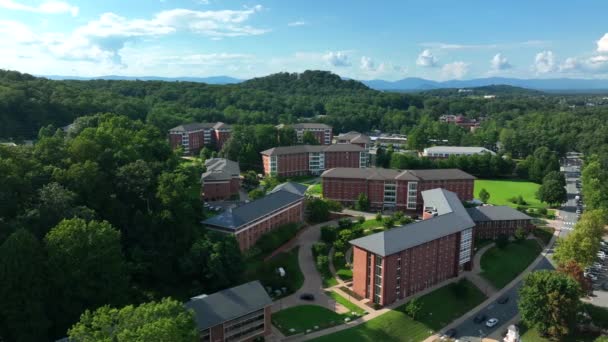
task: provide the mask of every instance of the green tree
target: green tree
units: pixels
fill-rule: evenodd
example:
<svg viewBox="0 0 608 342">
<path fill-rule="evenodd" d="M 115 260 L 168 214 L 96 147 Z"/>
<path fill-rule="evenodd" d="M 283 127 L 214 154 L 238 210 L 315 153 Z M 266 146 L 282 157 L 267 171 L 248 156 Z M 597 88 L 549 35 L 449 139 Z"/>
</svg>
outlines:
<svg viewBox="0 0 608 342">
<path fill-rule="evenodd" d="M 260 181 L 258 179 L 256 171 L 250 170 L 243 174 L 243 186 L 247 189 L 251 189 L 255 188 L 260 185 Z"/>
<path fill-rule="evenodd" d="M 306 145 L 319 145 L 320 143 L 319 141 L 314 134 L 310 131 L 304 131 L 303 135 L 302 136 L 302 143 Z"/>
<path fill-rule="evenodd" d="M 579 298 L 581 294 L 580 288 L 577 282 L 568 276 L 557 272 L 551 271 L 544 270 L 531 273 L 526 276 L 522 287 L 519 292 L 519 298 L 518 307 L 523 320 L 527 326 L 536 328 L 542 334 L 548 334 L 557 338 L 567 335 L 570 332 L 576 321 L 576 316 L 580 303 Z"/>
<path fill-rule="evenodd" d="M 248 196 L 251 201 L 261 198 L 265 196 L 265 192 L 261 189 L 254 189 L 250 191 L 249 190 Z"/>
<path fill-rule="evenodd" d="M 311 198 L 306 200 L 306 213 L 307 221 L 314 223 L 324 222 L 329 220 L 330 214 L 329 207 L 327 203 L 323 200 L 318 198 Z"/>
<path fill-rule="evenodd" d="M 543 184 L 539 188 L 537 194 L 538 199 L 546 203 L 553 205 L 557 205 L 566 201 L 567 199 L 567 194 L 566 190 L 559 181 L 552 179 L 548 179 L 548 180 L 543 182 Z"/>
<path fill-rule="evenodd" d="M 564 187 L 566 186 L 566 182 L 564 174 L 559 171 L 550 171 L 545 175 L 543 179 L 543 183 L 550 180 L 554 180 L 560 183 L 561 186 Z"/>
<path fill-rule="evenodd" d="M 583 268 L 574 260 L 570 260 L 564 264 L 558 266 L 557 271 L 570 277 L 578 283 L 580 288 L 584 294 L 588 294 L 592 289 L 592 285 L 589 279 L 585 277 Z"/>
<path fill-rule="evenodd" d="M 525 229 L 521 227 L 517 227 L 514 233 L 514 236 L 517 241 L 523 241 L 526 237 L 527 234 Z"/>
<path fill-rule="evenodd" d="M 482 188 L 479 193 L 479 197 L 480 199 L 483 203 L 487 203 L 490 198 L 490 193 L 484 188 Z"/>
<path fill-rule="evenodd" d="M 46 271 L 44 266 L 45 256 L 38 240 L 30 233 L 23 229 L 19 229 L 9 236 L 0 247 L 0 297 L 2 301 L 0 308 L 0 334 L 8 341 L 42 341 L 47 339 L 47 331 L 50 325 L 45 312 L 44 303 L 49 293 L 47 286 Z"/>
<path fill-rule="evenodd" d="M 395 221 L 393 217 L 389 216 L 390 217 L 384 217 L 383 220 L 383 227 L 386 229 L 390 229 L 394 227 L 395 223 Z"/>
<path fill-rule="evenodd" d="M 364 193 L 360 193 L 355 204 L 355 209 L 361 211 L 368 211 L 370 206 L 369 200 L 366 194 Z"/>
<path fill-rule="evenodd" d="M 422 305 L 418 298 L 414 298 L 407 303 L 404 309 L 405 313 L 413 319 L 415 320 L 422 308 Z"/>
<path fill-rule="evenodd" d="M 600 248 L 600 242 L 603 235 L 604 225 L 606 215 L 605 211 L 599 210 L 592 210 L 584 213 L 576 224 L 572 232 L 567 236 L 558 240 L 557 247 L 555 248 L 554 259 L 559 264 L 564 264 L 572 260 L 585 267 L 591 265 L 596 259 L 596 255 Z"/>
<path fill-rule="evenodd" d="M 137 306 L 130 305 L 119 309 L 104 306 L 94 311 L 87 310 L 81 315 L 80 320 L 67 332 L 70 340 L 85 342 L 110 341 L 122 342 L 135 341 L 154 341 L 158 342 L 165 341 L 198 341 L 198 331 L 196 326 L 193 312 L 185 308 L 181 302 L 166 298 L 158 302 L 150 302 L 141 304 Z"/>
<path fill-rule="evenodd" d="M 291 126 L 287 125 L 282 128 L 278 130 L 278 146 L 289 146 L 297 144 L 297 135 L 295 130 Z"/>
<path fill-rule="evenodd" d="M 50 310 L 55 320 L 55 334 L 63 334 L 70 324 L 77 320 L 78 316 L 86 309 L 94 309 L 105 304 L 121 304 L 126 298 L 128 283 L 126 265 L 122 254 L 120 242 L 120 233 L 107 222 L 92 221 L 88 222 L 81 219 L 69 219 L 61 222 L 46 235 L 45 240 L 48 257 L 49 284 L 53 294 Z"/>
</svg>

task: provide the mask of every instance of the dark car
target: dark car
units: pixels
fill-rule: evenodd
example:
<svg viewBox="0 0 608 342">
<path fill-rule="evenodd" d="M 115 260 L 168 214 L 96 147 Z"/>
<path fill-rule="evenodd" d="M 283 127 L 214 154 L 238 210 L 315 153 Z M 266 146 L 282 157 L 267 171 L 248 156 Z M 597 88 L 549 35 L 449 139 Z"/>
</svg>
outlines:
<svg viewBox="0 0 608 342">
<path fill-rule="evenodd" d="M 487 316 L 483 314 L 478 314 L 480 315 L 476 315 L 473 320 L 474 322 L 475 323 L 479 324 L 483 322 L 487 319 Z"/>
<path fill-rule="evenodd" d="M 303 300 L 310 301 L 314 301 L 314 295 L 309 293 L 304 293 L 300 295 L 300 299 Z"/>
<path fill-rule="evenodd" d="M 509 301 L 509 297 L 507 296 L 500 298 L 497 302 L 500 304 L 504 304 L 508 302 Z"/>
<path fill-rule="evenodd" d="M 452 328 L 452 329 L 447 330 L 445 334 L 448 338 L 455 338 L 457 333 L 457 330 Z"/>
</svg>

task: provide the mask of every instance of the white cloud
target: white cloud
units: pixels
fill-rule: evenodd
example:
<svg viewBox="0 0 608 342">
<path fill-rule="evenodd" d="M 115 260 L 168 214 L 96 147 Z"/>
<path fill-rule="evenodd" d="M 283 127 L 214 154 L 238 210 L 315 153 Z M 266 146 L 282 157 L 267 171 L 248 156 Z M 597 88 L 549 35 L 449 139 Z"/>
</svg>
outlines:
<svg viewBox="0 0 608 342">
<path fill-rule="evenodd" d="M 432 53 L 429 49 L 424 49 L 419 55 L 416 61 L 416 64 L 420 66 L 427 67 L 433 67 L 437 66 L 438 60 Z"/>
<path fill-rule="evenodd" d="M 600 52 L 608 52 L 608 33 L 605 33 L 597 42 L 597 51 Z"/>
<path fill-rule="evenodd" d="M 442 78 L 447 79 L 460 79 L 464 77 L 468 73 L 470 64 L 460 61 L 455 61 L 457 62 L 450 63 L 443 65 L 441 72 Z"/>
<path fill-rule="evenodd" d="M 497 53 L 492 59 L 491 62 L 491 66 L 492 70 L 497 71 L 505 70 L 510 68 L 512 67 L 510 63 L 508 62 L 507 58 L 502 55 L 501 53 Z"/>
<path fill-rule="evenodd" d="M 590 73 L 607 72 L 608 70 L 608 56 L 602 55 L 599 55 L 586 58 L 579 58 L 573 57 L 567 58 L 564 62 L 560 64 L 559 71 L 565 73 L 585 73 L 592 72 Z"/>
<path fill-rule="evenodd" d="M 362 56 L 360 62 L 360 68 L 363 70 L 368 71 L 372 71 L 376 70 L 375 62 L 374 62 L 372 58 L 364 56 Z"/>
<path fill-rule="evenodd" d="M 79 8 L 62 1 L 56 1 L 52 0 L 48 1 L 44 1 L 37 6 L 31 6 L 27 5 L 11 0 L 0 0 L 0 7 L 12 10 L 16 10 L 32 12 L 36 13 L 49 14 L 58 14 L 69 13 L 73 16 L 77 16 L 79 12 Z"/>
<path fill-rule="evenodd" d="M 0 37 L 3 38 L 4 43 L 10 42 L 19 44 L 21 43 L 25 44 L 34 43 L 38 41 L 37 35 L 32 32 L 28 26 L 20 22 L 4 20 L 0 20 Z"/>
<path fill-rule="evenodd" d="M 476 44 L 444 43 L 446 42 L 425 42 L 418 45 L 426 48 L 446 50 L 463 50 L 486 49 L 495 49 L 516 48 L 524 46 L 544 46 L 549 44 L 549 41 L 537 40 L 528 40 L 528 41 L 505 43 Z"/>
<path fill-rule="evenodd" d="M 293 22 L 289 22 L 287 25 L 291 27 L 304 26 L 309 24 L 305 21 L 295 21 Z"/>
<path fill-rule="evenodd" d="M 554 56 L 552 51 L 543 51 L 536 54 L 535 58 L 534 69 L 537 73 L 547 73 L 552 72 L 557 70 Z"/>
<path fill-rule="evenodd" d="M 343 52 L 329 52 L 323 56 L 324 60 L 331 65 L 337 67 L 343 67 L 350 66 L 351 64 L 349 58 L 347 54 Z"/>
</svg>

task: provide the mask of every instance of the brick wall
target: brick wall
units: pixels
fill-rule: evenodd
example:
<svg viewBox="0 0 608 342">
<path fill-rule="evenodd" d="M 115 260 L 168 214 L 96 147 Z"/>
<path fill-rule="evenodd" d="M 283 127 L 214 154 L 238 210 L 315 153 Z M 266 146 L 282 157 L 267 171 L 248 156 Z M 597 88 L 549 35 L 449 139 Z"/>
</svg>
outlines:
<svg viewBox="0 0 608 342">
<path fill-rule="evenodd" d="M 215 143 L 218 150 L 221 150 L 225 142 L 229 139 L 231 135 L 231 131 L 222 131 L 216 130 L 214 131 L 215 135 Z"/>
<path fill-rule="evenodd" d="M 303 221 L 303 200 L 282 211 L 260 219 L 258 221 L 249 226 L 237 231 L 235 235 L 241 251 L 245 251 L 252 247 L 262 235 L 278 227 L 288 223 L 298 223 Z"/>
<path fill-rule="evenodd" d="M 180 132 L 180 134 L 174 133 L 170 133 L 169 135 L 169 139 L 170 145 L 172 149 L 176 149 L 182 146 L 182 136 Z"/>
<path fill-rule="evenodd" d="M 359 168 L 360 166 L 360 152 L 325 152 L 325 169 L 328 169 L 340 167 Z"/>
<path fill-rule="evenodd" d="M 534 227 L 530 220 L 505 220 L 501 221 L 490 221 L 476 222 L 476 225 L 474 229 L 474 239 L 494 239 L 503 234 L 509 236 L 513 235 L 518 227 L 523 227 L 528 233 Z"/>
<path fill-rule="evenodd" d="M 362 297 L 366 298 L 367 276 L 367 258 L 368 252 L 360 248 L 353 246 L 353 291 Z"/>
<path fill-rule="evenodd" d="M 290 154 L 282 155 L 277 156 L 277 176 L 283 177 L 305 175 L 309 173 L 309 157 L 308 153 L 298 153 L 294 154 Z"/>
<path fill-rule="evenodd" d="M 233 195 L 237 195 L 240 187 L 240 180 L 237 178 L 229 181 L 213 182 L 204 182 L 203 187 L 203 199 L 207 201 L 223 200 L 231 198 Z"/>
</svg>

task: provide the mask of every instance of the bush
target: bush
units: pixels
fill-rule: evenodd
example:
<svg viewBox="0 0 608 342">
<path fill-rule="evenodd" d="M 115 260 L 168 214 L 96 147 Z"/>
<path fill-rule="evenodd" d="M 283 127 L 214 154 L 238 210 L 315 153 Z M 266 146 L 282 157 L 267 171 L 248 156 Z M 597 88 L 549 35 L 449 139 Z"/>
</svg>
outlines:
<svg viewBox="0 0 608 342">
<path fill-rule="evenodd" d="M 382 212 L 378 212 L 375 217 L 375 220 L 379 222 L 382 221 L 383 217 L 381 213 Z"/>
<path fill-rule="evenodd" d="M 337 236 L 337 231 L 335 227 L 331 226 L 325 226 L 321 227 L 321 240 L 327 244 L 331 244 L 336 240 Z"/>
<path fill-rule="evenodd" d="M 327 255 L 329 250 L 329 245 L 323 242 L 318 242 L 314 244 L 313 245 L 313 253 L 315 256 L 322 255 Z"/>
<path fill-rule="evenodd" d="M 518 195 L 517 200 L 517 204 L 522 205 L 524 206 L 528 204 L 523 198 L 521 195 Z"/>
<path fill-rule="evenodd" d="M 252 189 L 248 194 L 249 199 L 253 201 L 254 200 L 264 197 L 265 193 L 263 190 L 259 189 Z"/>
<path fill-rule="evenodd" d="M 353 225 L 353 223 L 351 219 L 349 218 L 343 218 L 338 221 L 338 227 L 341 229 L 348 229 L 352 227 Z"/>
<path fill-rule="evenodd" d="M 339 202 L 332 200 L 327 199 L 325 201 L 327 205 L 329 210 L 335 212 L 341 212 L 343 208 L 341 204 Z"/>
<path fill-rule="evenodd" d="M 391 229 L 393 226 L 394 228 L 395 223 L 394 219 L 391 217 L 385 217 L 383 220 L 383 227 L 386 229 Z"/>
<path fill-rule="evenodd" d="M 549 213 L 548 212 L 547 208 L 541 208 L 537 209 L 537 212 L 541 215 L 545 216 Z"/>
<path fill-rule="evenodd" d="M 365 217 L 363 216 L 359 216 L 357 217 L 357 221 L 359 224 L 363 224 L 365 221 Z"/>
<path fill-rule="evenodd" d="M 527 235 L 525 229 L 521 227 L 518 227 L 515 231 L 514 236 L 516 240 L 521 241 L 525 239 Z"/>
<path fill-rule="evenodd" d="M 345 263 L 344 257 L 345 257 L 344 253 L 340 251 L 337 251 L 334 253 L 333 260 L 336 262 L 341 265 Z"/>
<path fill-rule="evenodd" d="M 414 221 L 411 217 L 407 216 L 403 216 L 399 221 L 398 223 L 401 225 L 406 225 L 414 222 Z"/>
<path fill-rule="evenodd" d="M 519 205 L 518 205 L 516 209 L 519 211 L 526 213 L 527 212 L 527 208 L 525 206 Z"/>
<path fill-rule="evenodd" d="M 279 227 L 274 230 L 264 234 L 261 236 L 255 245 L 255 247 L 259 249 L 262 254 L 267 254 L 272 252 L 295 236 L 300 227 L 297 223 L 290 223 Z"/>
<path fill-rule="evenodd" d="M 495 240 L 496 246 L 501 249 L 505 248 L 508 244 L 509 240 L 508 241 L 508 236 L 504 234 L 500 234 Z"/>
<path fill-rule="evenodd" d="M 318 255 L 316 259 L 316 261 L 318 269 L 323 269 L 327 267 L 328 265 L 328 259 L 327 255 Z"/>
<path fill-rule="evenodd" d="M 404 216 L 403 212 L 399 211 L 396 211 L 393 215 L 394 220 L 396 221 L 400 221 Z"/>
</svg>

